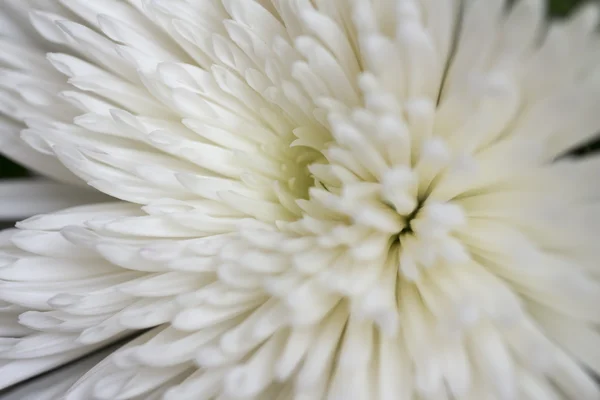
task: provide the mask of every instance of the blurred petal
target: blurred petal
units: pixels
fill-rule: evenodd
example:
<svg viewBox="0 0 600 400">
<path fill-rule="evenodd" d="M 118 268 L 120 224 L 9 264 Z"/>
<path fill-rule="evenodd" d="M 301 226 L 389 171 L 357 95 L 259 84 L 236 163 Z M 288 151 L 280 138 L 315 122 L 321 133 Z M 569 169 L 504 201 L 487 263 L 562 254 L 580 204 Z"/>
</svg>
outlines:
<svg viewBox="0 0 600 400">
<path fill-rule="evenodd" d="M 0 181 L 0 220 L 6 220 L 13 221 L 29 217 L 34 215 L 53 211 L 81 204 L 94 203 L 109 200 L 107 196 L 87 188 L 52 182 L 44 179 L 13 179 Z"/>
</svg>

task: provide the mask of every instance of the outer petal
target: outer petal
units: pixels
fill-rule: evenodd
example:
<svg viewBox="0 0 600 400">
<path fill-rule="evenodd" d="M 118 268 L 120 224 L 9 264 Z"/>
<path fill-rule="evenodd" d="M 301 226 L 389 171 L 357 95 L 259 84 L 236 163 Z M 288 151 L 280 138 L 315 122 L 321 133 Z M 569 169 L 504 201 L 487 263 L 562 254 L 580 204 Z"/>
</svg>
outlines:
<svg viewBox="0 0 600 400">
<path fill-rule="evenodd" d="M 0 220 L 16 220 L 38 214 L 57 210 L 71 206 L 93 202 L 96 202 L 108 199 L 106 196 L 81 187 L 59 184 L 40 179 L 18 180 L 11 180 L 0 182 Z"/>
</svg>

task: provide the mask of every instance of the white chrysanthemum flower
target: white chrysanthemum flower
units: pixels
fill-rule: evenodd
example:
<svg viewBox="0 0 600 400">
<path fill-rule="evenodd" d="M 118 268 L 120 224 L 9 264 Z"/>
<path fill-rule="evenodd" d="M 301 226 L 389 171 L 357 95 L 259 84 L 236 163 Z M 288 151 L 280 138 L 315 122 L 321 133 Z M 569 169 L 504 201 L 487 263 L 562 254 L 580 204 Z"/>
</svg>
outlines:
<svg viewBox="0 0 600 400">
<path fill-rule="evenodd" d="M 2 0 L 0 7 L 0 103 L 3 153 L 64 184 L 38 183 L 18 200 L 8 186 L 1 214 L 43 212 L 0 234 L 0 388 L 9 386 L 126 339 L 126 344 L 71 365 L 29 387 L 18 388 L 7 398 L 23 400 L 236 400 L 445 400 L 594 400 L 600 397 L 593 375 L 600 372 L 600 185 L 600 158 L 568 159 L 564 154 L 591 139 L 600 127 L 600 45 L 597 7 L 583 7 L 568 20 L 545 24 L 544 0 L 519 0 L 513 7 L 497 0 Z"/>
</svg>

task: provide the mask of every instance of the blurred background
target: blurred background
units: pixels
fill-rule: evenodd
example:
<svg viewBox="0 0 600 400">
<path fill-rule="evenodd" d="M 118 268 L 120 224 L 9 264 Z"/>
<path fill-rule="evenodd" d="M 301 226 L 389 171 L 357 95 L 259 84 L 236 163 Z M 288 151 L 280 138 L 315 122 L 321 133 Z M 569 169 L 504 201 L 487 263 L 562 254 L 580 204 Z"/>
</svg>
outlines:
<svg viewBox="0 0 600 400">
<path fill-rule="evenodd" d="M 577 6 L 589 1 L 600 1 L 600 0 L 549 0 L 550 6 L 549 11 L 552 17 L 559 18 L 564 16 Z M 28 175 L 27 170 L 13 163 L 0 155 L 0 179 L 23 177 Z M 595 150 L 600 149 L 600 140 L 593 142 L 583 147 L 576 152 L 578 154 L 584 154 Z M 599 106 L 599 113 L 600 111 L 600 104 Z"/>
</svg>

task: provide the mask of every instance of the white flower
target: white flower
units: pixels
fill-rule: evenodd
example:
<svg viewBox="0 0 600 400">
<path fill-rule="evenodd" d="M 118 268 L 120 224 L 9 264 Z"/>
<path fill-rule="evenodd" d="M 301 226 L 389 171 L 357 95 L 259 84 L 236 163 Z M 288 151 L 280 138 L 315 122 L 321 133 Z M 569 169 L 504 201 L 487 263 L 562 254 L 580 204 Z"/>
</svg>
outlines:
<svg viewBox="0 0 600 400">
<path fill-rule="evenodd" d="M 600 40 L 597 34 L 598 7 L 583 7 L 568 20 L 546 24 L 544 0 L 520 0 L 513 6 L 494 0 L 3 0 L 0 6 L 0 113 L 2 152 L 65 185 L 40 183 L 19 199 L 4 185 L 3 215 L 43 212 L 0 234 L 0 388 L 11 386 L 112 344 L 126 342 L 13 391 L 7 398 L 22 400 L 237 400 L 445 400 L 600 400 L 593 374 L 600 374 L 600 185 L 600 157 L 571 159 L 563 155 L 591 139 L 600 127 Z M 96 202 L 52 213 L 47 210 L 90 202 Z"/>
</svg>

